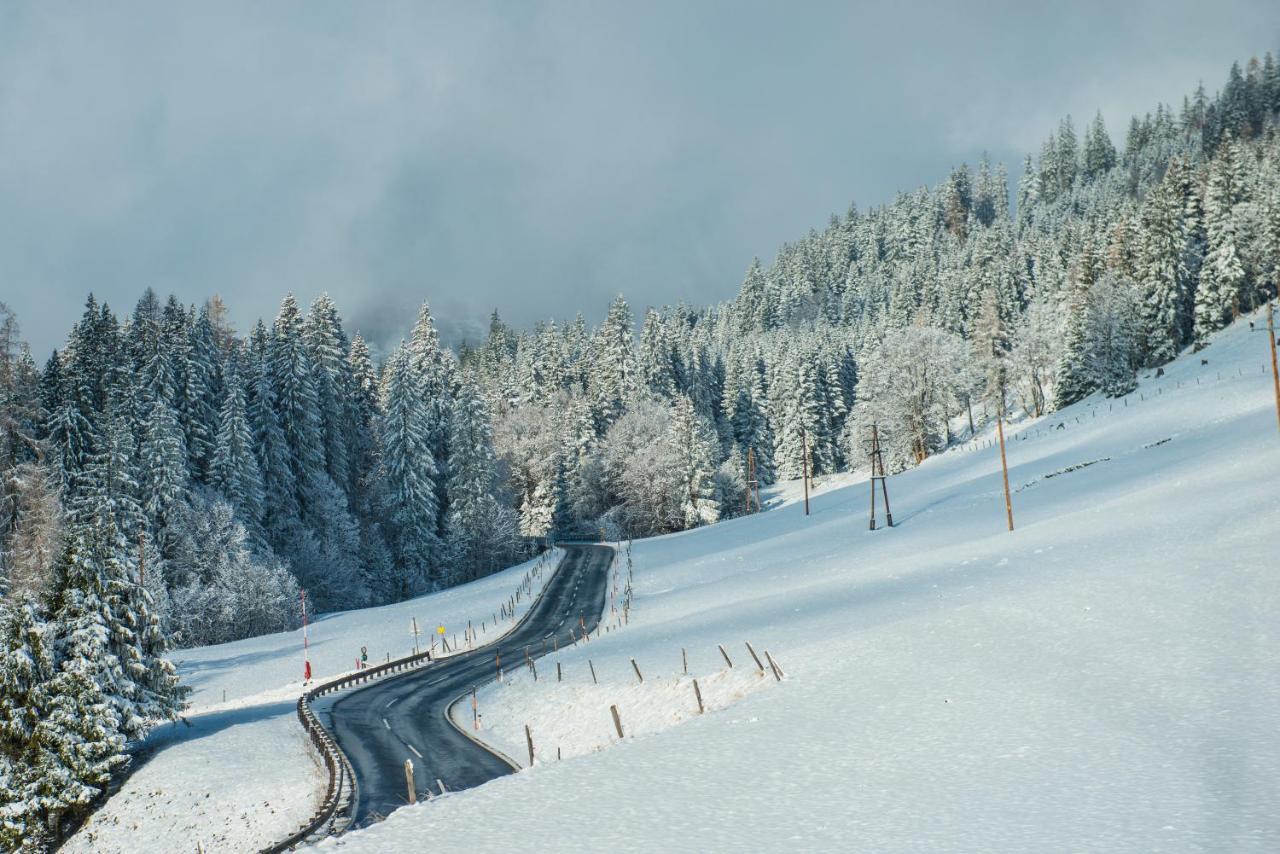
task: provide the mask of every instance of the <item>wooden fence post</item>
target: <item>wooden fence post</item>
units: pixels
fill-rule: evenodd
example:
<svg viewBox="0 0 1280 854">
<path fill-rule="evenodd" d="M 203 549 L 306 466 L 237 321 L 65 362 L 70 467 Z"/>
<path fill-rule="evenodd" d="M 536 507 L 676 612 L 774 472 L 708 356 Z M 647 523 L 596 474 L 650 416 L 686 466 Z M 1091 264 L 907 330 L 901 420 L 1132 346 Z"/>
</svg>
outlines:
<svg viewBox="0 0 1280 854">
<path fill-rule="evenodd" d="M 413 804 L 417 803 L 416 792 L 414 782 L 414 772 L 412 763 L 410 759 L 406 758 L 404 765 L 404 769 L 406 778 L 408 794 L 408 803 Z"/>
<path fill-rule="evenodd" d="M 744 642 L 759 669 L 759 675 L 763 676 L 765 671 L 764 666 L 757 654 L 755 652 L 750 642 Z"/>
<path fill-rule="evenodd" d="M 624 738 L 623 728 L 620 720 L 620 716 L 616 705 L 611 705 L 610 709 L 615 728 L 620 739 Z"/>
<path fill-rule="evenodd" d="M 686 650 L 682 647 L 682 659 L 683 671 L 684 675 L 688 675 L 687 658 Z"/>
<path fill-rule="evenodd" d="M 598 682 L 592 661 L 590 659 L 588 661 L 593 681 L 593 684 L 598 684 Z"/>
<path fill-rule="evenodd" d="M 765 655 L 771 667 L 777 681 L 781 681 L 783 675 L 781 669 L 772 657 L 767 649 L 765 651 Z"/>
<path fill-rule="evenodd" d="M 722 644 L 718 644 L 719 651 L 720 651 L 729 668 L 732 669 L 733 665 Z"/>
<path fill-rule="evenodd" d="M 529 761 L 529 767 L 532 767 L 534 763 L 534 747 L 532 739 L 530 727 L 526 723 L 525 728 Z"/>
<path fill-rule="evenodd" d="M 632 658 L 631 663 L 636 674 L 638 678 L 639 682 L 643 683 L 643 677 L 634 658 Z"/>
<path fill-rule="evenodd" d="M 696 677 L 693 681 L 694 692 L 697 700 L 699 714 L 703 714 L 705 710 L 703 701 L 699 686 Z"/>
</svg>

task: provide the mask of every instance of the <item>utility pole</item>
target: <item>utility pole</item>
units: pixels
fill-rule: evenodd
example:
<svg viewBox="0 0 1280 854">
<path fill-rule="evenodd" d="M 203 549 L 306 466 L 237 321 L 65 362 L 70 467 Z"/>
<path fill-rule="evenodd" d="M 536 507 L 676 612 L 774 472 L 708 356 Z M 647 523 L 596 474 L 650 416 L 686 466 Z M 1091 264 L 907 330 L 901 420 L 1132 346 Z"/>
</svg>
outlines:
<svg viewBox="0 0 1280 854">
<path fill-rule="evenodd" d="M 893 528 L 893 522 L 887 494 L 887 478 L 878 437 L 878 425 L 872 424 L 872 447 L 870 455 L 871 470 L 870 481 L 870 531 L 876 530 L 875 513 L 875 492 L 876 480 L 880 482 L 885 505 L 885 510 L 888 527 Z"/>
<path fill-rule="evenodd" d="M 1274 323 L 1274 300 L 1268 300 L 1268 323 L 1267 328 L 1273 374 L 1273 380 L 1276 403 L 1278 426 L 1280 426 L 1280 369 L 1277 365 L 1277 356 L 1276 333 Z"/>
<path fill-rule="evenodd" d="M 998 414 L 997 423 L 1005 500 L 1008 526 L 1010 532 L 1014 531 L 1014 525 L 1011 502 L 1003 428 L 1003 406 L 1002 411 Z"/>
<path fill-rule="evenodd" d="M 807 431 L 802 427 L 802 474 L 804 494 L 804 505 L 806 517 L 810 514 L 809 499 L 809 460 L 807 440 Z"/>
</svg>

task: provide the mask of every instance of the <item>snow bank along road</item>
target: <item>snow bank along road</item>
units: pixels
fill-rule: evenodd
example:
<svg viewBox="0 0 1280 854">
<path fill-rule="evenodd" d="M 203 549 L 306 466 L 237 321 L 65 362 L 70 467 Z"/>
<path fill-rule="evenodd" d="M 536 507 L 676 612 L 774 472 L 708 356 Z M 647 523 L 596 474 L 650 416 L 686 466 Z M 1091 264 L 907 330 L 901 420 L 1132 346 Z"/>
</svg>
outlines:
<svg viewBox="0 0 1280 854">
<path fill-rule="evenodd" d="M 502 639 L 477 649 L 433 662 L 424 668 L 377 682 L 339 697 L 328 709 L 317 710 L 350 760 L 359 786 L 353 826 L 369 825 L 408 802 L 404 761 L 412 762 L 417 798 L 439 793 L 438 780 L 450 791 L 473 787 L 516 770 L 511 763 L 478 744 L 447 720 L 449 705 L 496 676 L 499 656 L 503 669 L 521 668 L 529 658 L 571 643 L 583 630 L 593 631 L 603 611 L 613 550 L 610 546 L 567 544 L 561 565 L 523 621 Z"/>
</svg>

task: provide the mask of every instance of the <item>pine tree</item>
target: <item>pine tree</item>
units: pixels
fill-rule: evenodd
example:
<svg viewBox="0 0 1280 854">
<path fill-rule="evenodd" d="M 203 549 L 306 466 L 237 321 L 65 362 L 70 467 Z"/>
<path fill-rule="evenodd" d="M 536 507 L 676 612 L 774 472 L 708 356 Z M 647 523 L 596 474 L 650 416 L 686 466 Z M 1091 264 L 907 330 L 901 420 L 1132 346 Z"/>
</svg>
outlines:
<svg viewBox="0 0 1280 854">
<path fill-rule="evenodd" d="M 247 357 L 248 381 L 246 385 L 247 411 L 263 486 L 263 525 L 269 531 L 279 531 L 286 520 L 296 519 L 300 515 L 294 471 L 289 462 L 288 444 L 279 421 L 277 399 L 271 379 L 271 369 L 269 359 L 269 336 L 262 321 L 258 321 L 251 335 Z"/>
<path fill-rule="evenodd" d="M 1240 310 L 1246 279 L 1238 251 L 1233 208 L 1241 196 L 1238 159 L 1235 141 L 1228 136 L 1221 148 L 1220 155 L 1211 166 L 1205 201 L 1208 250 L 1200 271 L 1200 281 L 1195 300 L 1195 339 L 1200 346 L 1206 343 L 1209 335 L 1224 326 L 1233 313 Z"/>
<path fill-rule="evenodd" d="M 150 405 L 149 416 L 139 451 L 138 467 L 141 503 L 163 541 L 163 527 L 175 504 L 184 497 L 187 481 L 187 460 L 182 432 L 172 408 L 163 399 L 155 398 Z"/>
<path fill-rule="evenodd" d="M 264 487 L 254 448 L 253 434 L 250 425 L 247 405 L 239 374 L 233 362 L 229 362 L 225 375 L 225 392 L 219 415 L 219 422 L 210 469 L 210 484 L 224 495 L 248 530 L 253 531 L 260 527 Z"/>
<path fill-rule="evenodd" d="M 351 482 L 350 451 L 351 428 L 345 420 L 348 413 L 343 404 L 350 394 L 351 383 L 347 358 L 349 347 L 336 307 L 327 294 L 323 294 L 313 303 L 304 328 L 305 345 L 313 367 L 318 412 L 323 440 L 326 470 L 332 480 L 345 490 Z"/>
<path fill-rule="evenodd" d="M 1086 181 L 1093 181 L 1103 176 L 1115 166 L 1117 158 L 1116 151 L 1105 128 L 1100 110 L 1096 115 L 1086 135 L 1082 156 L 1082 175 Z"/>
<path fill-rule="evenodd" d="M 420 374 L 412 369 L 409 350 L 402 343 L 389 359 L 385 369 L 386 387 L 379 428 L 381 451 L 380 476 L 386 490 L 384 511 L 388 520 L 392 548 L 398 570 L 396 594 L 402 598 L 431 588 L 438 565 L 440 545 L 437 529 L 436 469 L 429 439 L 430 420 Z"/>
<path fill-rule="evenodd" d="M 287 462 L 292 475 L 297 505 L 306 519 L 311 519 L 320 477 L 324 472 L 324 441 L 312 363 L 305 345 L 303 322 L 294 298 L 291 293 L 285 297 L 273 326 L 267 348 L 270 381 L 275 400 L 280 429 L 284 436 Z"/>
</svg>

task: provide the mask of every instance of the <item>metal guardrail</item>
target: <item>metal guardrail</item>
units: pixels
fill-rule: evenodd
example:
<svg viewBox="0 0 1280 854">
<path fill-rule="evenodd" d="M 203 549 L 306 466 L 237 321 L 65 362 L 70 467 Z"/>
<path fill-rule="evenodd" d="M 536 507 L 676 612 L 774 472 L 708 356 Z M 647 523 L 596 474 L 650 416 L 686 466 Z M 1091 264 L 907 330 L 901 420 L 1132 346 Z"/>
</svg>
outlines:
<svg viewBox="0 0 1280 854">
<path fill-rule="evenodd" d="M 417 667 L 431 660 L 430 652 L 422 652 L 346 675 L 317 686 L 298 697 L 297 714 L 301 724 L 324 762 L 329 778 L 325 796 L 316 812 L 302 827 L 288 837 L 261 850 L 261 854 L 279 854 L 293 849 L 318 833 L 328 834 L 345 830 L 345 823 L 349 823 L 356 800 L 356 780 L 349 760 L 311 708 L 311 702 L 319 697 L 390 674 Z"/>
</svg>

